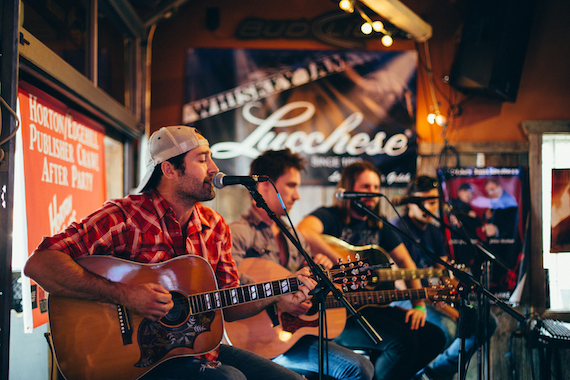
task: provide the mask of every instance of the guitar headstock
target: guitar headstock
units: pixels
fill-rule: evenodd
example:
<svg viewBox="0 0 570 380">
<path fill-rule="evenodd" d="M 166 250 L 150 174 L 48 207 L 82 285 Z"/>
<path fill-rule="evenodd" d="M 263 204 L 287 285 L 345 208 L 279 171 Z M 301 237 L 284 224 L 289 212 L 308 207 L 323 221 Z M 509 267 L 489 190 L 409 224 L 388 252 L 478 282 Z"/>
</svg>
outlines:
<svg viewBox="0 0 570 380">
<path fill-rule="evenodd" d="M 448 284 L 446 285 L 436 285 L 426 288 L 429 299 L 434 302 L 438 302 L 453 303 L 459 301 L 460 297 L 459 293 L 453 285 Z"/>
<path fill-rule="evenodd" d="M 329 271 L 331 279 L 333 282 L 341 286 L 343 291 L 352 291 L 365 288 L 368 284 L 370 278 L 373 274 L 373 269 L 377 266 L 371 266 L 367 258 L 363 260 L 358 260 L 354 261 L 348 260 L 347 263 L 340 263 L 336 265 Z"/>
</svg>

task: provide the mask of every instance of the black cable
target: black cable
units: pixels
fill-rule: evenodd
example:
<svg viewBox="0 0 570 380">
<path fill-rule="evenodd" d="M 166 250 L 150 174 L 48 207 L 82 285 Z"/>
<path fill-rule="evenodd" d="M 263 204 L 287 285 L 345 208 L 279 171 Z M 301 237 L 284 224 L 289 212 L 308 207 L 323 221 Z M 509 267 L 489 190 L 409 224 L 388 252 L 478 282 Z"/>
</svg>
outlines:
<svg viewBox="0 0 570 380">
<path fill-rule="evenodd" d="M 20 121 L 16 113 L 7 103 L 0 95 L 0 104 L 2 104 L 13 116 L 15 120 L 15 127 L 13 132 L 7 137 L 4 140 L 0 141 L 0 146 L 4 144 L 8 141 L 14 137 L 20 125 Z M 1 120 L 0 118 L 0 134 L 1 132 Z"/>
<path fill-rule="evenodd" d="M 50 379 L 53 380 L 54 373 L 54 369 L 57 371 L 59 371 L 55 357 L 55 355 L 51 339 L 51 333 L 47 332 L 43 334 L 47 342 L 50 353 L 50 359 L 52 363 L 52 367 L 50 373 Z"/>
</svg>

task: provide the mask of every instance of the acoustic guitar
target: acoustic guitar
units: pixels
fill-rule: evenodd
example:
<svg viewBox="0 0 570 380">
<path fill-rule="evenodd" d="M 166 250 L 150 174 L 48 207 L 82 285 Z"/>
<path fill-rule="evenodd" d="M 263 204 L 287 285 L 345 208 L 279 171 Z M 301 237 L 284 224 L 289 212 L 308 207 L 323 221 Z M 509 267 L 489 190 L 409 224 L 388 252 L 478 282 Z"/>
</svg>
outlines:
<svg viewBox="0 0 570 380">
<path fill-rule="evenodd" d="M 407 280 L 437 278 L 452 278 L 453 274 L 448 269 L 436 269 L 432 268 L 418 269 L 410 269 L 386 268 L 386 266 L 392 263 L 389 255 L 382 247 L 373 244 L 360 246 L 355 246 L 335 237 L 328 235 L 322 235 L 324 241 L 341 256 L 346 257 L 349 261 L 356 260 L 362 261 L 364 259 L 373 263 L 377 264 L 367 286 L 368 290 L 379 288 L 382 282 L 393 282 L 397 280 Z M 390 285 L 383 288 L 394 288 Z M 383 268 L 378 266 L 383 264 Z"/>
<path fill-rule="evenodd" d="M 374 272 L 369 274 L 368 281 L 365 285 L 365 289 L 370 290 L 380 290 L 395 289 L 394 281 L 399 280 L 411 280 L 418 279 L 443 278 L 443 283 L 457 286 L 457 281 L 452 272 L 446 269 L 422 268 L 424 269 L 402 269 L 396 268 L 390 269 L 386 269 L 387 266 L 393 263 L 389 255 L 382 247 L 373 244 L 360 246 L 355 246 L 335 237 L 326 234 L 321 236 L 329 246 L 336 251 L 339 256 L 347 257 L 349 261 L 356 260 L 365 261 L 371 261 L 378 264 L 372 267 Z M 444 312 L 454 320 L 458 321 L 458 311 L 445 302 L 440 302 L 435 304 Z M 457 269 L 465 270 L 465 268 L 455 265 Z"/>
<path fill-rule="evenodd" d="M 273 358 L 287 351 L 302 337 L 306 335 L 318 335 L 319 328 L 318 311 L 315 304 L 304 316 L 296 317 L 271 306 L 266 311 L 245 319 L 230 322 L 226 322 L 225 338 L 228 343 L 253 352 L 267 358 Z M 348 302 L 356 308 L 367 305 L 384 305 L 400 300 L 429 299 L 433 301 L 455 302 L 459 297 L 454 287 L 449 285 L 417 289 L 369 291 L 360 291 L 352 293 L 344 293 Z M 290 274 L 287 269 L 269 260 L 257 258 L 245 258 L 238 267 L 239 272 L 247 274 L 255 281 L 269 281 L 270 279 Z M 344 329 L 347 317 L 346 311 L 341 302 L 335 299 L 332 295 L 328 295 L 325 300 L 326 327 L 327 337 L 331 339 L 337 337 Z"/>
<path fill-rule="evenodd" d="M 224 328 L 221 310 L 226 307 L 296 292 L 301 284 L 296 277 L 290 277 L 219 290 L 211 266 L 204 258 L 193 255 L 185 255 L 158 264 L 143 264 L 108 256 L 91 256 L 77 259 L 77 263 L 86 269 L 112 281 L 133 284 L 152 282 L 161 284 L 173 295 L 174 306 L 167 315 L 157 322 L 150 321 L 118 305 L 50 295 L 48 299 L 49 323 L 52 343 L 60 372 L 68 379 L 119 380 L 137 379 L 159 364 L 173 357 L 204 354 L 215 349 L 221 341 Z M 335 281 L 342 281 L 345 269 L 332 269 L 328 274 Z"/>
</svg>

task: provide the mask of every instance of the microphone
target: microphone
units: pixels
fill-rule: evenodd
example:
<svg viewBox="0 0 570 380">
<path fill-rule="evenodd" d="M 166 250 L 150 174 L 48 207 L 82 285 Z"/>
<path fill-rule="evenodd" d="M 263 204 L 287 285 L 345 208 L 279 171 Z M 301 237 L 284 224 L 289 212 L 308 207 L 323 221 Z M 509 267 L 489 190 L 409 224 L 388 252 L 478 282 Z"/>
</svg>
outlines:
<svg viewBox="0 0 570 380">
<path fill-rule="evenodd" d="M 422 203 L 427 200 L 439 199 L 439 196 L 420 197 L 414 196 L 397 196 L 392 199 L 391 203 L 395 206 L 400 206 L 412 203 L 417 204 Z"/>
<path fill-rule="evenodd" d="M 335 193 L 335 198 L 339 201 L 341 201 L 347 199 L 358 199 L 366 197 L 379 197 L 384 195 L 380 193 L 375 193 L 353 192 L 348 192 L 343 188 L 338 188 L 338 189 Z"/>
<path fill-rule="evenodd" d="M 269 177 L 265 176 L 254 175 L 250 176 L 228 176 L 221 172 L 218 172 L 214 177 L 212 181 L 213 184 L 216 188 L 220 189 L 226 186 L 240 184 L 246 186 L 255 186 L 258 182 L 262 182 L 269 181 Z"/>
</svg>

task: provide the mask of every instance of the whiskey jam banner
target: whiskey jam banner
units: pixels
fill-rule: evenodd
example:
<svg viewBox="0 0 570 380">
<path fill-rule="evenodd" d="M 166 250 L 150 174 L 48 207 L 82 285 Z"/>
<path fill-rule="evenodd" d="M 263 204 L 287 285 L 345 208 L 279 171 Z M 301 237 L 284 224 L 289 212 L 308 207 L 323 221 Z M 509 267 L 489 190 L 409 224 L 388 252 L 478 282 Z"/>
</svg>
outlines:
<svg viewBox="0 0 570 380">
<path fill-rule="evenodd" d="M 516 286 L 523 273 L 522 265 L 524 256 L 523 244 L 525 213 L 527 200 L 526 168 L 498 168 L 492 167 L 478 168 L 466 167 L 464 168 L 447 168 L 439 170 L 444 199 L 452 207 L 453 213 L 449 214 L 450 225 L 469 238 L 472 243 L 480 245 L 499 259 L 500 263 L 491 261 L 491 290 L 500 294 L 501 298 L 508 298 Z M 475 275 L 481 263 L 488 260 L 484 253 L 457 234 L 452 233 L 450 241 L 455 261 L 472 269 Z"/>
<path fill-rule="evenodd" d="M 20 125 L 23 157 L 23 175 L 25 190 L 25 198 L 27 238 L 28 255 L 32 253 L 43 237 L 58 233 L 72 222 L 77 221 L 86 216 L 102 205 L 106 198 L 105 182 L 104 139 L 103 127 L 86 117 L 70 109 L 60 102 L 34 87 L 21 82 L 18 96 L 21 126 Z M 31 304 L 34 328 L 47 322 L 47 302 L 46 295 L 36 283 L 30 280 L 31 291 L 30 295 L 31 299 L 24 299 L 24 313 Z"/>
<path fill-rule="evenodd" d="M 342 168 L 355 161 L 366 160 L 373 162 L 382 172 L 382 183 L 386 186 L 406 186 L 415 172 L 417 151 L 415 124 L 417 55 L 415 51 L 397 52 L 242 50 L 216 49 L 191 49 L 187 51 L 186 72 L 186 101 L 183 108 L 183 124 L 196 126 L 210 142 L 212 153 L 221 171 L 233 175 L 248 175 L 250 162 L 264 151 L 288 148 L 306 158 L 307 169 L 303 174 L 303 185 L 334 185 L 339 179 Z"/>
</svg>

